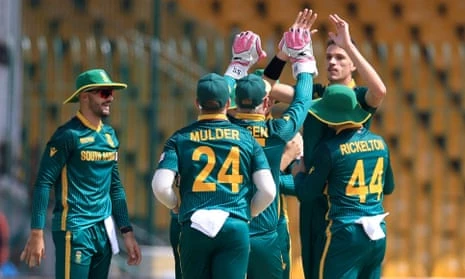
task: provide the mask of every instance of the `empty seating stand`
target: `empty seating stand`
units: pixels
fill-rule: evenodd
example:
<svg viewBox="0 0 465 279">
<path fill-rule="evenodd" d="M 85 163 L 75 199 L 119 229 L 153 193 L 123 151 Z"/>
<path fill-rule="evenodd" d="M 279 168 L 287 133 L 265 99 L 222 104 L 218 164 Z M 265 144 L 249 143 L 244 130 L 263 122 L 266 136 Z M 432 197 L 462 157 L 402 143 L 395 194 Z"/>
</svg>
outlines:
<svg viewBox="0 0 465 279">
<path fill-rule="evenodd" d="M 464 214 L 465 151 L 463 147 L 465 122 L 465 0 L 350 0 L 346 1 L 334 0 L 317 1 L 259 0 L 246 1 L 228 0 L 161 0 L 161 36 L 163 40 L 184 37 L 184 43 L 192 43 L 190 55 L 206 68 L 222 72 L 230 56 L 230 35 L 243 30 L 251 30 L 261 35 L 271 59 L 277 49 L 277 44 L 282 34 L 292 23 L 298 10 L 306 6 L 319 14 L 315 27 L 320 30 L 314 37 L 315 54 L 320 72 L 316 82 L 325 83 L 325 44 L 328 31 L 335 31 L 327 16 L 334 12 L 348 20 L 351 33 L 363 55 L 372 63 L 385 82 L 389 93 L 374 117 L 373 130 L 385 137 L 390 147 L 397 188 L 393 195 L 386 198 L 385 205 L 391 216 L 387 217 L 389 235 L 387 257 L 383 269 L 383 276 L 464 276 L 465 270 L 456 264 L 464 257 L 457 251 L 443 247 L 465 246 L 465 223 L 458 218 Z M 68 111 L 61 108 L 62 98 L 73 88 L 75 75 L 83 69 L 104 64 L 113 66 L 114 79 L 123 78 L 131 85 L 116 105 L 110 121 L 118 131 L 130 132 L 122 139 L 125 159 L 121 167 L 122 176 L 128 184 L 140 185 L 146 182 L 143 174 L 151 170 L 147 138 L 151 131 L 149 126 L 138 128 L 127 123 L 147 123 L 148 105 L 152 92 L 149 91 L 150 73 L 145 71 L 149 58 L 140 54 L 134 46 L 134 31 L 143 33 L 146 39 L 151 37 L 154 26 L 153 1 L 43 0 L 39 1 L 23 1 L 23 33 L 33 42 L 23 53 L 25 60 L 25 90 L 29 97 L 25 102 L 24 121 L 47 120 L 28 127 L 26 133 L 31 150 L 43 144 L 42 133 L 51 134 L 57 123 L 69 117 Z M 194 110 L 177 110 L 180 102 L 189 108 L 193 89 L 180 86 L 169 70 L 160 74 L 163 81 L 158 117 L 160 141 L 195 117 Z M 148 191 L 129 186 L 127 190 L 132 211 L 146 211 Z M 297 202 L 289 202 L 293 244 L 297 244 Z M 155 218 L 158 226 L 163 227 L 169 222 L 167 211 L 157 205 Z M 215 46 L 215 50 L 203 47 L 200 38 L 209 44 L 215 31 L 227 38 Z M 295 83 L 287 66 L 281 78 L 282 83 Z M 300 256 L 298 246 L 293 249 L 293 259 L 297 262 Z M 293 274 L 301 274 L 301 267 L 294 261 Z M 103 54 L 101 50 L 107 46 L 112 46 L 112 54 Z M 129 105 L 133 97 L 141 101 L 137 107 Z M 357 83 L 363 85 L 364 80 L 356 79 Z M 178 48 L 183 48 L 178 44 L 168 44 Z"/>
</svg>

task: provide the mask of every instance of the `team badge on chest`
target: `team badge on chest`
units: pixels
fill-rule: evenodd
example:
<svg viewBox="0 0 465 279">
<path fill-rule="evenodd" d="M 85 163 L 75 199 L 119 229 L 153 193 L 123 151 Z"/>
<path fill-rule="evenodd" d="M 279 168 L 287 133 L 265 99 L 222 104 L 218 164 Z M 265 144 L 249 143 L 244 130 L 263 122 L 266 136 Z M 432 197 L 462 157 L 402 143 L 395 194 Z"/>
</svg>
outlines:
<svg viewBox="0 0 465 279">
<path fill-rule="evenodd" d="M 109 134 L 105 134 L 105 139 L 106 137 L 107 142 L 110 146 L 114 148 L 115 146 L 114 142 L 111 135 Z"/>
</svg>

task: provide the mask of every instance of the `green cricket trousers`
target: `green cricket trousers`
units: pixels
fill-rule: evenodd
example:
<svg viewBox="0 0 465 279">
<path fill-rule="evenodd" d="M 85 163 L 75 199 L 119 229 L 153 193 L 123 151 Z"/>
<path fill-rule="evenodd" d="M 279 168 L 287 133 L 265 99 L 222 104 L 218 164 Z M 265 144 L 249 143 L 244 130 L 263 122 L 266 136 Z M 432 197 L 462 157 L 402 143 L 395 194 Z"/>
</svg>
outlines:
<svg viewBox="0 0 465 279">
<path fill-rule="evenodd" d="M 213 239 L 192 227 L 190 221 L 182 223 L 179 246 L 182 273 L 183 279 L 244 279 L 246 274 L 249 256 L 250 243 L 249 238 L 249 226 L 247 221 L 237 218 L 229 216 L 221 229 Z"/>
<path fill-rule="evenodd" d="M 103 279 L 108 278 L 109 271 L 112 255 L 111 247 L 108 238 L 103 221 L 89 228 L 76 231 L 53 231 L 52 235 L 55 246 L 56 256 L 55 273 L 57 279 Z"/>
</svg>

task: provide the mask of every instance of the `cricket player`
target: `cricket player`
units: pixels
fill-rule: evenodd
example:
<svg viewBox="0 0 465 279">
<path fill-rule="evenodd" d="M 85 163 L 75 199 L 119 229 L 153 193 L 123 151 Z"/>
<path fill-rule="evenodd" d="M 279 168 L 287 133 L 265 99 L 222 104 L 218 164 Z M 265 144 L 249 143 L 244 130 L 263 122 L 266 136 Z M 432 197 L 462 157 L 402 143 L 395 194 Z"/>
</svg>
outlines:
<svg viewBox="0 0 465 279">
<path fill-rule="evenodd" d="M 107 278 L 109 271 L 112 255 L 119 252 L 116 231 L 120 231 L 123 236 L 125 245 L 129 256 L 128 265 L 138 265 L 141 261 L 141 254 L 129 220 L 125 192 L 119 176 L 118 165 L 118 157 L 119 141 L 112 127 L 102 122 L 103 118 L 109 116 L 115 90 L 127 88 L 127 84 L 113 82 L 106 71 L 102 69 L 91 69 L 80 74 L 76 80 L 76 90 L 64 103 L 79 102 L 79 109 L 75 117 L 57 129 L 47 144 L 43 154 L 33 192 L 31 223 L 31 232 L 27 243 L 20 257 L 30 267 L 38 266 L 45 255 L 44 234 L 50 192 L 53 188 L 55 195 L 55 204 L 52 225 L 52 235 L 55 246 L 56 257 L 55 274 L 56 278 Z"/>
<path fill-rule="evenodd" d="M 358 102 L 354 91 L 349 87 L 342 85 L 330 85 L 326 89 L 322 98 L 315 101 L 309 112 L 319 120 L 335 130 L 336 135 L 321 141 L 311 157 L 308 172 L 303 162 L 295 179 L 296 194 L 299 200 L 311 203 L 319 197 L 324 197 L 328 205 L 328 210 L 326 214 L 326 229 L 324 233 L 319 233 L 318 238 L 323 239 L 325 244 L 320 260 L 318 272 L 318 278 L 381 278 L 381 264 L 384 258 L 386 247 L 386 228 L 384 218 L 387 214 L 384 211 L 382 203 L 385 194 L 391 194 L 394 189 L 394 181 L 391 166 L 388 146 L 382 137 L 371 132 L 362 125 L 371 116 L 368 112 L 362 109 Z"/>
<path fill-rule="evenodd" d="M 156 198 L 174 212 L 178 211 L 178 200 L 172 186 L 176 173 L 180 176 L 179 189 L 180 193 L 179 220 L 181 227 L 179 246 L 182 275 L 184 279 L 215 278 L 243 279 L 246 275 L 250 244 L 249 237 L 249 222 L 267 207 L 273 200 L 276 194 L 276 187 L 264 151 L 248 130 L 231 123 L 226 115 L 230 103 L 228 85 L 223 76 L 211 73 L 204 76 L 198 81 L 196 105 L 201 110 L 197 121 L 177 131 L 167 140 L 152 182 L 152 187 Z"/>
<path fill-rule="evenodd" d="M 326 57 L 327 77 L 330 84 L 342 84 L 353 88 L 356 93 L 357 99 L 363 109 L 372 114 L 381 103 L 386 94 L 386 88 L 381 78 L 367 60 L 361 54 L 351 39 L 348 23 L 336 14 L 330 14 L 330 20 L 335 27 L 336 33 L 329 32 L 329 40 L 326 50 Z M 300 203 L 300 232 L 302 261 L 305 278 L 317 278 L 319 261 L 324 243 L 320 243 L 314 238 L 316 231 L 325 231 L 325 214 L 327 207 L 325 199 L 317 199 L 311 204 L 304 201 Z M 304 154 L 309 154 L 303 158 L 307 166 L 315 148 L 322 139 L 335 135 L 334 130 L 330 129 L 312 115 L 308 114 L 303 126 Z M 264 76 L 272 81 L 278 79 L 286 62 L 286 57 L 278 53 L 266 67 Z M 271 96 L 277 100 L 288 103 L 292 100 L 294 93 L 293 87 L 281 83 L 273 85 Z M 313 91 L 314 99 L 322 96 L 327 85 L 314 84 Z M 367 86 L 357 86 L 352 76 L 353 71 L 357 71 Z M 371 122 L 371 117 L 364 124 L 368 129 Z"/>
<path fill-rule="evenodd" d="M 236 80 L 238 71 L 234 71 L 241 56 L 246 51 L 241 51 L 241 46 L 256 45 L 253 41 L 258 40 L 257 35 L 249 31 L 238 34 L 233 45 L 233 59 L 225 75 L 229 82 L 231 88 L 235 88 L 235 96 L 236 112 L 231 121 L 248 129 L 264 149 L 273 174 L 274 181 L 279 185 L 281 155 L 287 142 L 295 136 L 302 125 L 311 104 L 311 92 L 313 76 L 317 74 L 316 62 L 313 56 L 310 34 L 310 28 L 316 19 L 316 15 L 310 10 L 304 10 L 304 20 L 308 21 L 307 28 L 300 28 L 294 25 L 284 35 L 280 45 L 281 50 L 287 54 L 292 61 L 293 73 L 297 80 L 295 97 L 287 109 L 279 119 L 265 119 L 273 102 L 267 97 L 267 85 L 261 77 L 255 74 L 251 74 Z M 270 278 L 283 279 L 283 257 L 281 253 L 281 243 L 278 237 L 277 228 L 281 205 L 278 194 L 271 206 L 251 221 L 250 226 L 251 247 L 247 277 L 251 279 L 258 278 Z"/>
</svg>

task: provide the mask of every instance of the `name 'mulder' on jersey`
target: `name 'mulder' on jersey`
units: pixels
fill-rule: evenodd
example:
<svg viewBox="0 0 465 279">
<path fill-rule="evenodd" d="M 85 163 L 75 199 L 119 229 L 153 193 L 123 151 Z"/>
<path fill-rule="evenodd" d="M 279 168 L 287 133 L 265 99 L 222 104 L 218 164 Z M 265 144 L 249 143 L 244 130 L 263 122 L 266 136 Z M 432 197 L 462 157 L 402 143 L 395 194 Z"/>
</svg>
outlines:
<svg viewBox="0 0 465 279">
<path fill-rule="evenodd" d="M 225 139 L 236 140 L 240 140 L 240 135 L 238 130 L 227 128 L 213 128 L 209 129 L 204 129 L 193 131 L 190 134 L 190 140 L 198 142 L 198 141 L 217 140 Z"/>
</svg>

